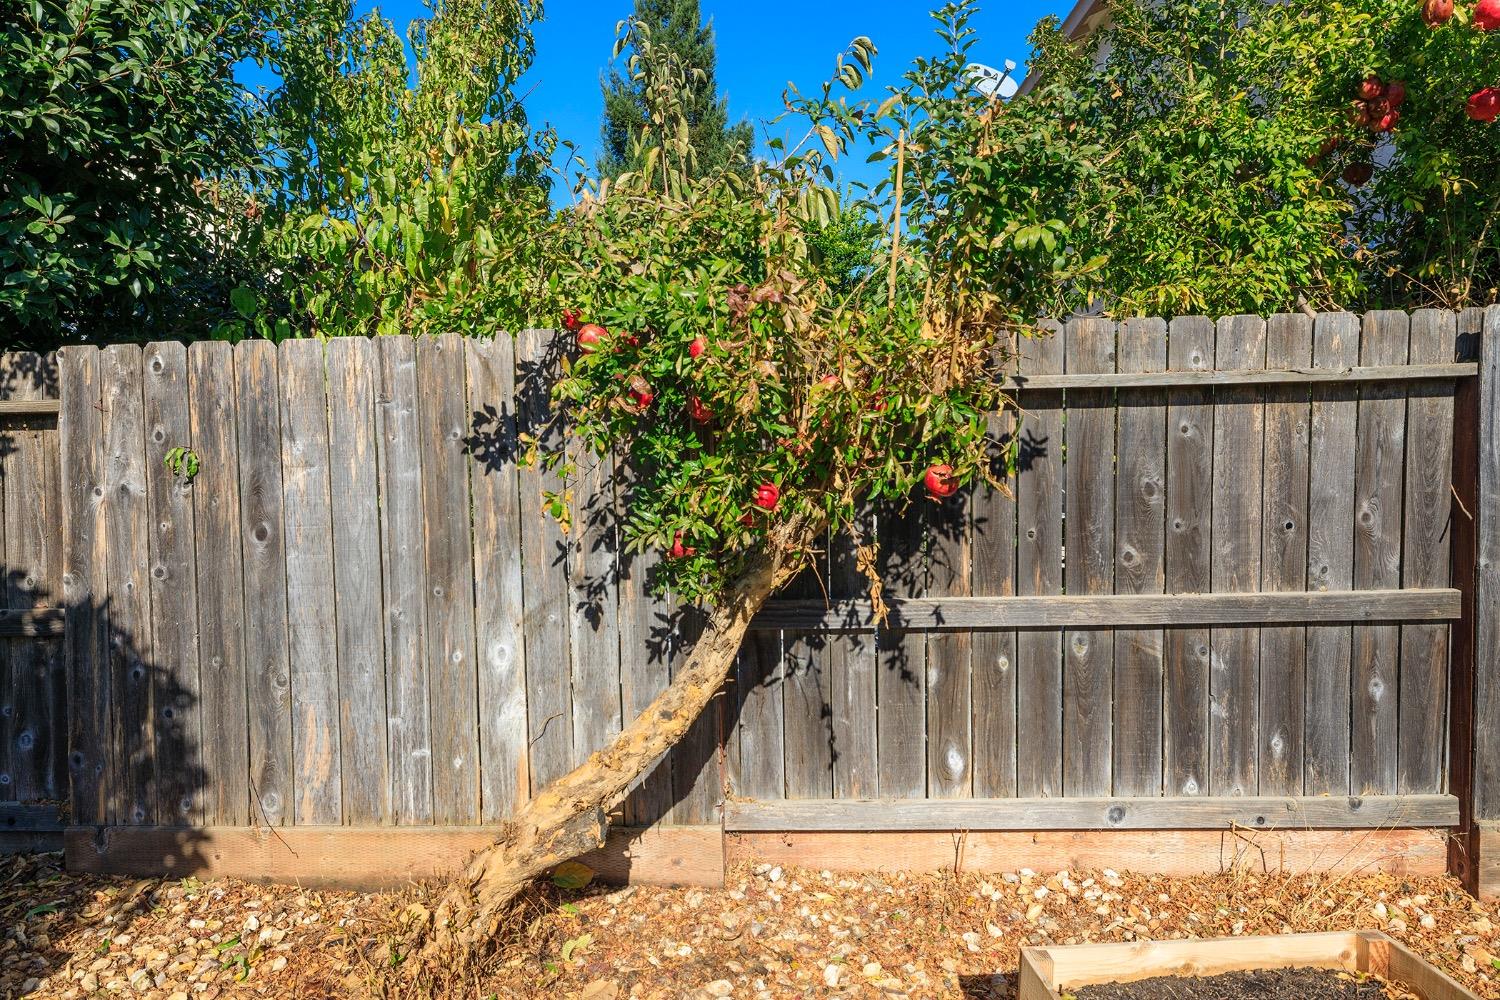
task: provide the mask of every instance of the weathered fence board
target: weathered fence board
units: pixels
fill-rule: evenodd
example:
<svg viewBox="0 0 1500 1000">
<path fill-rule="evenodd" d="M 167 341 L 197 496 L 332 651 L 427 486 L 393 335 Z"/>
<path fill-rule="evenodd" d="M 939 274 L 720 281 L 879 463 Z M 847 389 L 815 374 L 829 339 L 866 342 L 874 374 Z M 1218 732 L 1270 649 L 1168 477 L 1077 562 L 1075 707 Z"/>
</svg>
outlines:
<svg viewBox="0 0 1500 1000">
<path fill-rule="evenodd" d="M 1167 454 L 1165 391 L 1150 389 L 1119 398 L 1116 485 L 1116 545 L 1114 594 L 1160 594 L 1164 591 L 1165 517 L 1165 485 Z M 1163 769 L 1162 752 L 1163 632 L 1159 629 L 1118 631 L 1115 635 L 1113 701 L 1113 793 L 1125 796 L 1161 794 Z M 1167 325 L 1158 319 L 1124 321 L 1119 328 L 1118 369 L 1121 373 L 1165 371 L 1168 361 Z"/>
<path fill-rule="evenodd" d="M 1311 400 L 1308 589 L 1317 592 L 1347 591 L 1352 587 L 1354 494 L 1357 388 L 1346 385 L 1314 386 Z M 1307 629 L 1307 662 L 1315 667 L 1306 673 L 1304 768 L 1305 794 L 1338 793 L 1350 789 L 1350 627 L 1333 625 Z M 1359 318 L 1344 313 L 1318 316 L 1314 326 L 1314 365 L 1343 369 L 1359 359 Z"/>
<path fill-rule="evenodd" d="M 341 801 L 345 823 L 371 823 L 389 815 L 391 793 L 387 735 L 383 613 L 381 576 L 371 570 L 381 564 L 380 522 L 375 414 L 376 359 L 373 342 L 365 339 L 342 338 L 329 342 L 327 353 L 329 444 L 329 487 L 331 503 L 333 574 L 339 707 Z"/>
<path fill-rule="evenodd" d="M 1016 398 L 1022 413 L 1015 489 L 1017 496 L 1017 596 L 1049 595 L 1061 592 L 1063 571 L 1063 398 L 1060 392 L 1021 390 Z M 1043 797 L 1063 794 L 1063 709 L 1062 636 L 1056 633 L 1024 633 L 1017 635 L 1017 795 Z M 1023 375 L 1053 375 L 1063 371 L 1063 330 L 1054 326 L 1049 336 L 1021 340 L 1018 346 L 1018 371 Z"/>
<path fill-rule="evenodd" d="M 340 823 L 342 816 L 342 721 L 339 706 L 335 582 L 327 389 L 320 344 L 315 341 L 288 341 L 280 346 L 279 357 L 286 559 L 288 648 L 293 742 L 294 816 L 297 825 Z"/>
<path fill-rule="evenodd" d="M 1169 394 L 1166 499 L 1165 586 L 1168 593 L 1200 593 L 1210 590 L 1211 494 L 1213 479 L 1214 410 L 1209 389 L 1179 388 Z M 1206 795 L 1209 787 L 1209 632 L 1205 629 L 1174 629 L 1165 634 L 1164 758 L 1165 790 L 1168 795 Z M 1204 317 L 1178 317 L 1169 327 L 1169 366 L 1175 370 L 1201 371 L 1213 368 L 1215 326 Z"/>
<path fill-rule="evenodd" d="M 1306 386 L 1270 387 L 1266 389 L 1265 448 L 1262 491 L 1262 527 L 1261 588 L 1267 591 L 1306 591 L 1307 573 L 1310 395 Z M 1294 625 L 1274 625 L 1260 629 L 1258 784 L 1260 794 L 1299 794 L 1303 787 L 1303 732 L 1306 661 L 1306 628 Z M 1312 318 L 1284 314 L 1270 317 L 1267 327 L 1267 367 L 1278 369 L 1309 366 L 1312 352 Z"/>
<path fill-rule="evenodd" d="M 151 344 L 142 355 L 146 429 L 145 465 L 150 543 L 151 648 L 161 651 L 156 657 L 155 751 L 159 776 L 158 815 L 163 823 L 194 823 L 203 819 L 193 748 L 201 744 L 198 624 L 194 553 L 195 511 L 190 479 L 184 466 L 170 467 L 165 458 L 177 448 L 192 449 L 186 349 L 180 343 Z"/>
<path fill-rule="evenodd" d="M 726 691 L 622 803 L 630 825 L 716 823 L 728 788 L 732 823 L 760 806 L 792 809 L 748 830 L 794 829 L 783 824 L 995 822 L 1001 830 L 1084 814 L 1035 811 L 1032 800 L 1134 817 L 1142 800 L 1190 825 L 1254 820 L 1263 801 L 1298 803 L 1280 819 L 1368 827 L 1401 816 L 1448 826 L 1449 635 L 1464 599 L 1449 553 L 1456 386 L 1475 382 L 1451 313 L 1385 314 L 1072 322 L 1014 352 L 1018 412 L 993 417 L 993 435 L 1019 459 L 1010 494 L 989 487 L 869 513 L 891 617 L 875 622 L 853 540 L 830 538 L 813 573 L 757 617 Z M 84 824 L 459 826 L 493 823 L 606 741 L 654 699 L 691 648 L 701 610 L 645 591 L 658 553 L 623 553 L 619 528 L 630 467 L 588 464 L 567 498 L 555 473 L 523 462 L 519 453 L 550 412 L 561 346 L 544 330 L 492 342 L 443 338 L 69 349 L 61 364 L 65 533 L 49 543 L 62 562 L 45 586 L 12 584 L 10 631 L 44 631 L 48 604 L 62 608 L 74 701 L 69 757 L 75 814 Z M 4 455 L 0 552 L 35 561 L 14 537 L 28 495 Z M 192 448 L 200 467 L 190 481 L 164 464 L 172 448 Z M 554 502 L 573 505 L 567 531 L 548 514 Z M 8 739 L 32 724 L 0 720 Z M 1346 805 L 1367 792 L 1379 808 Z"/>
</svg>

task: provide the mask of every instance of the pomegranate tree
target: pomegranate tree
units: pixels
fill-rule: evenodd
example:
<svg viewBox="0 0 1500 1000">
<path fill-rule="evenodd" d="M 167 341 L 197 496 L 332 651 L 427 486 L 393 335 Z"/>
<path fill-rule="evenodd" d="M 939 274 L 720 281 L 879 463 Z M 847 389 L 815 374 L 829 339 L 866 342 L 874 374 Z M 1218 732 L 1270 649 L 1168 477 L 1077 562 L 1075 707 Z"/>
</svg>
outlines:
<svg viewBox="0 0 1500 1000">
<path fill-rule="evenodd" d="M 638 777 L 681 737 L 727 679 L 746 628 L 765 601 L 807 566 L 835 532 L 851 535 L 863 566 L 874 567 L 873 542 L 858 515 L 873 500 L 900 506 L 945 497 L 981 478 L 1003 486 L 1008 446 L 988 438 L 989 417 L 1005 403 L 996 374 L 1002 361 L 993 297 L 972 298 L 959 288 L 937 293 L 920 261 L 892 265 L 851 289 L 846 275 L 832 273 L 807 240 L 836 196 L 818 183 L 825 166 L 853 135 L 854 122 L 827 115 L 834 87 L 858 83 L 874 48 L 859 40 L 840 62 L 838 77 L 804 107 L 813 120 L 805 142 L 763 168 L 752 191 L 737 174 L 701 178 L 626 175 L 560 214 L 543 237 L 561 323 L 576 330 L 553 392 L 555 425 L 523 437 L 524 458 L 561 478 L 562 490 L 544 495 L 544 509 L 567 512 L 572 494 L 598 481 L 581 473 L 593 456 L 607 455 L 627 471 L 609 508 L 623 510 L 618 528 L 626 548 L 660 553 L 651 585 L 706 607 L 706 621 L 669 685 L 641 715 L 583 765 L 534 794 L 452 887 L 437 917 L 438 941 L 482 937 L 501 908 L 528 879 L 601 843 L 604 817 Z M 870 580 L 872 602 L 881 613 L 879 580 Z M 914 233 L 927 225 L 921 213 L 906 218 Z"/>
</svg>

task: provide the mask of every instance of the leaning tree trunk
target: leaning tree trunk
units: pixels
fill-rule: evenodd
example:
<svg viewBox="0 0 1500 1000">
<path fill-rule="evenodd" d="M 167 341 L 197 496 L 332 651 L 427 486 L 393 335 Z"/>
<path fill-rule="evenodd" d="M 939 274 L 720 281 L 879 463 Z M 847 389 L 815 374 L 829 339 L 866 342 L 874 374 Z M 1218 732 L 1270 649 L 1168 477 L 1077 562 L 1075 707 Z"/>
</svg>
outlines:
<svg viewBox="0 0 1500 1000">
<path fill-rule="evenodd" d="M 436 914 L 432 944 L 437 949 L 480 941 L 489 936 L 501 911 L 530 881 L 560 863 L 604 845 L 608 810 L 621 800 L 631 785 L 662 755 L 682 739 L 727 678 L 749 624 L 761 607 L 800 567 L 800 559 L 768 557 L 754 563 L 732 589 L 727 599 L 713 610 L 687 661 L 666 689 L 605 748 L 534 796 L 507 822 L 495 843 L 477 855 L 450 888 Z M 805 526 L 784 525 L 773 548 L 778 552 L 800 552 L 817 532 Z"/>
</svg>

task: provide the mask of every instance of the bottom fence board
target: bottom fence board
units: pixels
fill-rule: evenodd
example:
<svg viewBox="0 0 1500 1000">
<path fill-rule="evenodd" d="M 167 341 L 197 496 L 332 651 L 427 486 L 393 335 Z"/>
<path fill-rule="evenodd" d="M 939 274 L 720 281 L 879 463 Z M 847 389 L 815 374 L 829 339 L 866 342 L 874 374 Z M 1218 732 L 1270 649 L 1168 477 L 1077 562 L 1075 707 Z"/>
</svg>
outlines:
<svg viewBox="0 0 1500 1000">
<path fill-rule="evenodd" d="M 1316 829 L 1432 828 L 1457 826 L 1460 816 L 1458 799 L 1450 795 L 1395 796 L 1098 798 L 829 801 L 803 800 L 726 802 L 724 823 L 727 830 L 742 832 L 816 831 L 980 830 L 1009 831 L 1063 830 Z"/>
<path fill-rule="evenodd" d="M 1207 978 L 1231 972 L 1271 969 L 1312 968 L 1377 975 L 1406 987 L 1421 1000 L 1477 1000 L 1476 996 L 1383 933 L 1368 931 L 1339 932 L 1199 940 L 1151 941 L 1022 949 L 1018 1000 L 1053 1000 L 1087 985 L 1133 982 L 1160 976 Z"/>
<path fill-rule="evenodd" d="M 1500 823 L 1480 823 L 1479 827 L 1478 846 L 1478 866 L 1477 889 L 1479 897 L 1483 899 L 1500 898 Z"/>
<path fill-rule="evenodd" d="M 66 867 L 74 872 L 175 877 L 226 877 L 327 888 L 381 889 L 445 875 L 459 869 L 473 853 L 492 843 L 494 832 L 478 828 L 367 827 L 187 828 L 114 826 L 69 828 L 65 834 Z M 610 829 L 606 846 L 581 858 L 607 883 L 722 886 L 724 862 L 720 829 L 715 826 Z"/>
<path fill-rule="evenodd" d="M 831 833 L 821 832 L 742 833 L 728 835 L 725 852 L 727 866 L 750 861 L 828 870 L 931 872 L 935 871 L 994 872 L 1099 869 L 1186 876 L 1244 868 L 1293 872 L 1382 872 L 1420 876 L 1445 874 L 1446 868 L 1446 831 L 1431 829 L 1394 830 L 1174 831 L 908 832 Z"/>
</svg>

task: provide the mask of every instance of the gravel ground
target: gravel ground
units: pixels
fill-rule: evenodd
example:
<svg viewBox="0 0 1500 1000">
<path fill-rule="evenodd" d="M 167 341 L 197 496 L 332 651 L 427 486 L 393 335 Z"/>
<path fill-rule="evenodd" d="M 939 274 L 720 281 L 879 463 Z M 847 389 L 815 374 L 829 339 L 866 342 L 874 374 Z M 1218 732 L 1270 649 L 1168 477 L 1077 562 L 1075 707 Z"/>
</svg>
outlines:
<svg viewBox="0 0 1500 1000">
<path fill-rule="evenodd" d="M 56 855 L 0 859 L 0 997 L 122 997 L 181 1000 L 198 997 L 582 998 L 599 1000 L 736 997 L 1011 998 L 1020 946 L 1181 937 L 1210 937 L 1323 930 L 1382 929 L 1404 941 L 1482 997 L 1500 999 L 1500 904 L 1479 905 L 1446 878 L 1288 876 L 1238 872 L 1195 878 L 1136 876 L 1105 871 L 965 876 L 848 875 L 761 866 L 731 870 L 724 890 L 586 887 L 575 891 L 549 887 L 527 900 L 499 954 L 465 966 L 425 967 L 410 958 L 405 929 L 422 922 L 429 895 L 420 889 L 376 896 L 226 882 L 138 880 L 69 875 Z"/>
</svg>

